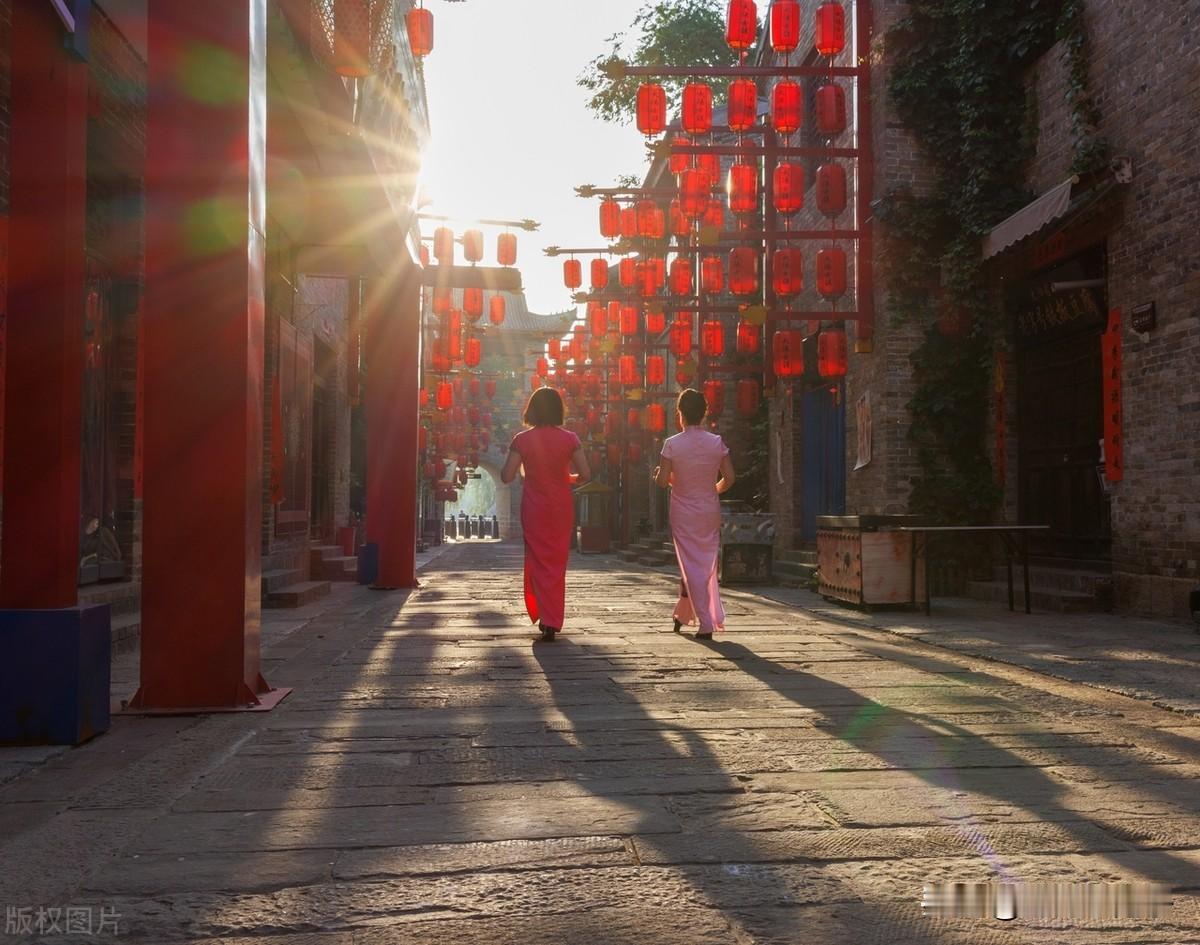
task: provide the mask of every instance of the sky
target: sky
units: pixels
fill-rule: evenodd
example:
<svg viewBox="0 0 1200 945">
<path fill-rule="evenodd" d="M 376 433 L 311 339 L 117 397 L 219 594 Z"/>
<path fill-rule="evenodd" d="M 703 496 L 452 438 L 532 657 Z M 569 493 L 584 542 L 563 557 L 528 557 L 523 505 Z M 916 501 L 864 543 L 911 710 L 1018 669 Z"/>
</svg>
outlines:
<svg viewBox="0 0 1200 945">
<path fill-rule="evenodd" d="M 641 175 L 647 166 L 644 140 L 633 125 L 604 124 L 585 108 L 587 93 L 575 81 L 590 59 L 607 50 L 606 37 L 627 30 L 644 0 L 425 0 L 435 17 L 435 48 L 424 62 L 432 135 L 423 158 L 422 187 L 432 202 L 424 211 L 477 218 L 534 219 L 543 224 L 537 233 L 518 232 L 518 258 L 530 310 L 547 315 L 573 306 L 562 280 L 562 260 L 543 256 L 544 246 L 600 246 L 596 200 L 576 197 L 573 188 L 580 184 L 611 185 L 619 175 Z M 486 229 L 487 259 L 494 264 L 496 229 Z M 466 227 L 455 222 L 456 234 Z M 424 223 L 427 233 L 436 224 Z"/>
</svg>

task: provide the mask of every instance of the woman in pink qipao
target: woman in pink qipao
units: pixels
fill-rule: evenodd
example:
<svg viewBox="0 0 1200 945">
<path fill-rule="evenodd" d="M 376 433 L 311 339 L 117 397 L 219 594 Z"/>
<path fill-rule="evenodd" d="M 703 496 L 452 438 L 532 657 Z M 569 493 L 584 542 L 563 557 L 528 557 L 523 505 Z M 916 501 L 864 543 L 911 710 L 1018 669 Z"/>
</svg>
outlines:
<svg viewBox="0 0 1200 945">
<path fill-rule="evenodd" d="M 565 577 L 574 523 L 572 484 L 590 479 L 590 470 L 577 435 L 562 428 L 564 409 L 561 396 L 552 388 L 541 388 L 531 395 L 522 418 L 529 428 L 514 435 L 501 476 L 503 484 L 512 482 L 520 469 L 524 471 L 521 517 L 525 546 L 524 577 L 524 599 L 531 621 L 539 624 L 543 640 L 552 641 L 563 624 L 565 605 Z"/>
<path fill-rule="evenodd" d="M 681 593 L 673 614 L 676 633 L 683 624 L 699 623 L 696 639 L 711 639 L 714 630 L 724 630 L 725 613 L 720 599 L 717 574 L 721 517 L 719 496 L 733 486 L 735 477 L 728 449 L 719 435 L 704 430 L 701 426 L 708 410 L 703 393 L 687 388 L 677 399 L 677 417 L 681 432 L 665 440 L 659 465 L 653 473 L 657 485 L 671 487 L 670 524 L 682 577 Z"/>
</svg>

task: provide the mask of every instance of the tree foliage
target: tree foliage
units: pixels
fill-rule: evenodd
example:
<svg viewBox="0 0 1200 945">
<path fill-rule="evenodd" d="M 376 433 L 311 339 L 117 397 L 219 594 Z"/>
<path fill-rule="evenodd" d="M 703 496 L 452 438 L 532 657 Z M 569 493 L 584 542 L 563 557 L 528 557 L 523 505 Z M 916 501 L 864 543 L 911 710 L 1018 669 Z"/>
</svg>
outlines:
<svg viewBox="0 0 1200 945">
<path fill-rule="evenodd" d="M 736 64 L 737 57 L 724 41 L 724 12 L 722 0 L 647 0 L 634 19 L 631 30 L 637 35 L 632 45 L 628 33 L 622 32 L 608 37 L 609 51 L 591 61 L 577 80 L 577 84 L 591 93 L 587 106 L 602 120 L 627 124 L 635 118 L 637 90 L 644 80 L 631 77 L 610 78 L 605 68 L 614 61 L 626 61 L 629 65 L 657 67 L 722 66 Z M 669 102 L 676 105 L 686 79 L 665 79 L 661 81 L 667 92 Z"/>
</svg>

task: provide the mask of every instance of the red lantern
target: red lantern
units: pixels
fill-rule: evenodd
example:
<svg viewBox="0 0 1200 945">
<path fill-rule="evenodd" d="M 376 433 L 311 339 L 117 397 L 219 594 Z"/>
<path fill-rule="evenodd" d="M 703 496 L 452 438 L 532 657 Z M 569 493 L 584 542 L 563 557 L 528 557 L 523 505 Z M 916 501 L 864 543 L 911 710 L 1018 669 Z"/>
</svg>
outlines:
<svg viewBox="0 0 1200 945">
<path fill-rule="evenodd" d="M 647 297 L 654 295 L 657 290 L 655 283 L 654 270 L 647 260 L 643 260 L 638 263 L 637 270 L 637 289 L 640 295 Z"/>
<path fill-rule="evenodd" d="M 665 91 L 662 86 L 656 83 L 642 84 L 638 90 L 636 103 L 637 127 L 645 136 L 655 136 L 664 130 L 666 123 L 666 100 Z"/>
<path fill-rule="evenodd" d="M 666 324 L 666 317 L 664 311 L 659 310 L 647 310 L 645 317 L 646 332 L 654 336 L 660 334 L 665 330 Z"/>
<path fill-rule="evenodd" d="M 799 83 L 784 79 L 775 84 L 772 94 L 772 124 L 778 133 L 785 136 L 795 133 L 801 127 L 803 116 L 803 91 Z"/>
<path fill-rule="evenodd" d="M 463 291 L 463 313 L 473 322 L 477 321 L 483 314 L 483 290 L 480 288 L 465 288 Z"/>
<path fill-rule="evenodd" d="M 481 231 L 469 229 L 463 232 L 463 245 L 464 257 L 468 262 L 477 263 L 483 259 L 484 251 L 484 239 Z"/>
<path fill-rule="evenodd" d="M 801 332 L 791 329 L 776 331 L 772 338 L 772 349 L 774 374 L 782 378 L 797 377 L 803 375 L 803 340 Z"/>
<path fill-rule="evenodd" d="M 443 410 L 449 410 L 453 405 L 454 398 L 452 385 L 446 381 L 440 381 L 437 386 L 435 403 L 438 409 Z"/>
<path fill-rule="evenodd" d="M 422 387 L 419 392 L 419 406 L 424 407 L 428 406 L 430 399 L 429 389 Z"/>
<path fill-rule="evenodd" d="M 497 390 L 497 385 L 495 380 L 489 379 L 484 383 L 484 391 L 489 400 L 493 399 Z"/>
<path fill-rule="evenodd" d="M 452 292 L 449 288 L 443 287 L 438 287 L 433 290 L 432 297 L 432 308 L 434 313 L 438 315 L 445 315 L 449 313 L 453 303 L 453 297 Z"/>
<path fill-rule="evenodd" d="M 825 298 L 835 298 L 845 293 L 847 286 L 847 258 L 844 250 L 835 247 L 820 250 L 817 254 L 816 260 L 817 286 L 818 293 Z"/>
<path fill-rule="evenodd" d="M 536 374 L 533 374 L 530 379 L 530 385 L 531 391 L 535 391 L 543 387 L 542 378 Z"/>
<path fill-rule="evenodd" d="M 609 269 L 607 260 L 600 258 L 596 258 L 591 261 L 590 266 L 590 281 L 593 289 L 602 289 L 606 287 L 608 283 Z"/>
<path fill-rule="evenodd" d="M 622 452 L 619 444 L 615 443 L 609 443 L 606 448 L 607 461 L 609 466 L 615 468 L 620 466 L 622 458 Z"/>
<path fill-rule="evenodd" d="M 681 359 L 685 357 L 690 353 L 692 346 L 692 325 L 689 317 L 686 321 L 680 318 L 673 323 L 670 330 L 669 347 L 672 354 Z"/>
<path fill-rule="evenodd" d="M 609 301 L 607 308 L 607 331 L 619 331 L 622 324 L 622 313 L 623 305 L 619 300 Z"/>
<path fill-rule="evenodd" d="M 550 338 L 547 344 L 548 357 L 556 362 L 562 360 L 562 343 L 560 338 Z"/>
<path fill-rule="evenodd" d="M 449 264 L 453 262 L 454 252 L 454 233 L 449 227 L 439 227 L 435 229 L 433 240 L 433 254 L 440 264 Z"/>
<path fill-rule="evenodd" d="M 666 426 L 665 408 L 660 403 L 651 403 L 646 409 L 646 427 L 652 432 L 658 433 L 664 431 Z"/>
<path fill-rule="evenodd" d="M 461 312 L 452 308 L 446 319 L 446 324 L 444 329 L 446 342 L 446 352 L 451 361 L 458 361 L 462 359 L 461 336 L 462 329 L 461 320 Z"/>
<path fill-rule="evenodd" d="M 478 399 L 480 394 L 481 388 L 480 380 L 476 377 L 471 377 L 469 384 L 469 390 L 470 394 L 473 399 Z"/>
<path fill-rule="evenodd" d="M 780 54 L 789 54 L 797 49 L 799 43 L 801 16 L 799 0 L 774 0 L 770 9 L 770 43 L 773 51 Z"/>
<path fill-rule="evenodd" d="M 802 209 L 804 201 L 804 178 L 802 165 L 784 161 L 776 166 L 773 178 L 773 201 L 776 212 L 789 216 Z"/>
<path fill-rule="evenodd" d="M 674 176 L 679 175 L 690 163 L 690 156 L 685 153 L 680 153 L 672 149 L 668 162 L 670 173 Z M 676 146 L 687 146 L 689 142 L 688 138 L 681 136 L 676 136 L 671 143 Z"/>
<path fill-rule="evenodd" d="M 724 228 L 725 220 L 725 215 L 724 208 L 718 200 L 712 200 L 701 221 L 701 226 L 705 228 L 711 228 L 719 232 Z"/>
<path fill-rule="evenodd" d="M 417 7 L 410 10 L 406 16 L 407 31 L 412 52 L 415 57 L 422 58 L 428 55 L 432 50 L 434 42 L 434 23 L 431 11 Z"/>
<path fill-rule="evenodd" d="M 724 330 L 722 322 L 716 319 L 711 319 L 703 322 L 701 328 L 701 353 L 707 357 L 720 357 L 724 352 Z"/>
<path fill-rule="evenodd" d="M 684 216 L 682 212 L 680 198 L 672 198 L 669 211 L 669 226 L 671 234 L 678 237 L 685 237 L 689 235 L 691 231 L 691 224 L 688 218 Z"/>
<path fill-rule="evenodd" d="M 792 247 L 785 247 L 776 250 L 772 258 L 772 285 L 776 296 L 787 298 L 798 294 L 803 288 L 803 262 L 801 249 Z"/>
<path fill-rule="evenodd" d="M 629 337 L 637 334 L 638 328 L 638 309 L 635 305 L 620 306 L 619 317 L 619 329 L 622 336 Z"/>
<path fill-rule="evenodd" d="M 695 167 L 704 173 L 710 191 L 716 188 L 720 182 L 721 174 L 721 166 L 719 154 L 706 153 L 695 156 Z"/>
<path fill-rule="evenodd" d="M 619 383 L 624 386 L 629 387 L 633 387 L 638 385 L 640 381 L 640 375 L 638 370 L 636 357 L 632 355 L 622 355 L 619 359 L 618 365 Z"/>
<path fill-rule="evenodd" d="M 754 248 L 746 246 L 732 248 L 730 252 L 729 271 L 729 287 L 732 294 L 740 296 L 748 296 L 757 292 L 759 288 L 759 254 Z"/>
<path fill-rule="evenodd" d="M 605 308 L 600 302 L 589 302 L 587 308 L 587 321 L 590 334 L 595 340 L 603 337 L 607 330 L 607 316 Z"/>
<path fill-rule="evenodd" d="M 725 389 L 723 383 L 718 380 L 708 380 L 703 383 L 703 391 L 707 405 L 707 417 L 715 420 L 723 413 Z"/>
<path fill-rule="evenodd" d="M 435 338 L 431 348 L 431 366 L 433 371 L 437 373 L 445 373 L 451 370 L 452 364 L 448 354 L 448 346 L 445 340 L 440 338 Z"/>
<path fill-rule="evenodd" d="M 641 200 L 635 205 L 637 233 L 639 237 L 654 239 L 661 239 L 665 233 L 665 221 L 662 209 L 652 200 Z"/>
<path fill-rule="evenodd" d="M 828 379 L 845 377 L 847 370 L 847 340 L 845 331 L 838 329 L 828 329 L 820 332 L 817 342 L 818 352 L 818 372 L 821 378 Z"/>
<path fill-rule="evenodd" d="M 698 168 L 687 168 L 680 177 L 679 187 L 680 191 L 680 212 L 686 219 L 693 220 L 701 218 L 710 204 L 711 184 L 705 171 Z"/>
<path fill-rule="evenodd" d="M 547 359 L 543 357 L 539 357 L 536 361 L 535 366 L 536 375 L 540 378 L 546 378 L 549 373 L 549 367 Z"/>
<path fill-rule="evenodd" d="M 578 289 L 582 284 L 582 269 L 580 261 L 572 258 L 564 261 L 563 269 L 565 286 L 569 289 Z"/>
<path fill-rule="evenodd" d="M 845 170 L 840 164 L 824 164 L 817 169 L 815 181 L 817 207 L 822 214 L 831 217 L 837 217 L 847 208 L 847 184 Z"/>
<path fill-rule="evenodd" d="M 575 334 L 570 341 L 568 346 L 569 350 L 569 358 L 574 364 L 577 370 L 581 367 L 584 357 L 583 341 L 581 336 Z"/>
<path fill-rule="evenodd" d="M 754 379 L 744 378 L 738 381 L 736 395 L 738 412 L 744 417 L 751 417 L 757 412 L 760 400 L 760 395 L 758 383 Z"/>
<path fill-rule="evenodd" d="M 701 287 L 704 293 L 718 294 L 724 290 L 724 265 L 720 256 L 711 255 L 703 257 L 701 264 Z"/>
<path fill-rule="evenodd" d="M 669 280 L 670 294 L 677 296 L 690 296 L 693 292 L 694 277 L 691 260 L 683 256 L 678 256 L 671 262 Z"/>
<path fill-rule="evenodd" d="M 835 83 L 829 82 L 817 88 L 815 105 L 817 129 L 821 134 L 833 136 L 840 133 L 846 129 L 846 104 L 844 89 Z"/>
<path fill-rule="evenodd" d="M 601 235 L 609 240 L 620 236 L 621 226 L 621 206 L 615 199 L 606 198 L 601 201 L 599 211 L 599 225 Z"/>
<path fill-rule="evenodd" d="M 497 238 L 497 260 L 500 266 L 511 266 L 515 264 L 517 259 L 517 239 L 515 235 L 511 233 L 500 233 Z"/>
<path fill-rule="evenodd" d="M 754 43 L 757 37 L 758 24 L 756 4 L 753 0 L 729 0 L 727 10 L 726 41 L 731 48 L 737 51 L 748 50 Z"/>
<path fill-rule="evenodd" d="M 760 343 L 760 328 L 747 322 L 743 321 L 738 324 L 736 340 L 736 349 L 739 354 L 755 354 L 759 351 Z"/>
<path fill-rule="evenodd" d="M 662 288 L 666 283 L 666 262 L 664 258 L 660 257 L 650 257 L 645 261 L 651 273 L 652 284 L 656 290 Z"/>
<path fill-rule="evenodd" d="M 497 294 L 492 296 L 489 302 L 489 318 L 492 324 L 498 326 L 504 323 L 506 312 L 506 305 L 505 298 L 501 295 Z"/>
<path fill-rule="evenodd" d="M 621 208 L 620 227 L 620 236 L 629 239 L 637 238 L 637 214 L 634 206 L 631 205 Z"/>
<path fill-rule="evenodd" d="M 731 165 L 728 176 L 727 187 L 729 210 L 735 214 L 742 215 L 754 212 L 758 207 L 758 171 L 756 166 L 739 162 Z"/>
<path fill-rule="evenodd" d="M 756 83 L 750 79 L 735 79 L 728 86 L 727 121 L 730 131 L 738 133 L 750 130 L 756 122 L 758 98 Z"/>
<path fill-rule="evenodd" d="M 814 44 L 819 54 L 825 56 L 832 56 L 842 51 L 845 45 L 845 11 L 839 2 L 826 2 L 817 9 Z"/>
<path fill-rule="evenodd" d="M 631 288 L 635 285 L 637 270 L 637 260 L 631 256 L 620 260 L 618 267 L 618 276 L 621 287 L 626 288 Z"/>
<path fill-rule="evenodd" d="M 646 380 L 648 385 L 660 385 L 665 383 L 666 374 L 665 361 L 661 355 L 648 355 L 646 361 Z"/>
<path fill-rule="evenodd" d="M 475 337 L 471 337 L 466 340 L 464 355 L 464 362 L 470 368 L 478 367 L 481 359 L 481 342 L 479 338 Z"/>
<path fill-rule="evenodd" d="M 626 415 L 627 427 L 630 432 L 641 430 L 641 412 L 636 408 L 629 408 Z"/>
<path fill-rule="evenodd" d="M 692 135 L 706 135 L 712 128 L 712 91 L 708 84 L 692 82 L 684 87 L 682 95 L 682 126 L 685 132 Z"/>
</svg>

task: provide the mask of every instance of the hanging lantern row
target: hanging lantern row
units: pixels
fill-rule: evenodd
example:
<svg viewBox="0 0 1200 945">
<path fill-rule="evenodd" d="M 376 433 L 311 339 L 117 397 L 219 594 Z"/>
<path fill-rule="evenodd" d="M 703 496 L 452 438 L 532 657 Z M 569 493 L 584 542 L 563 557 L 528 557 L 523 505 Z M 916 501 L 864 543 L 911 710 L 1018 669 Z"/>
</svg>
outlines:
<svg viewBox="0 0 1200 945">
<path fill-rule="evenodd" d="M 435 229 L 433 236 L 433 255 L 440 265 L 452 265 L 454 261 L 455 233 L 450 227 L 440 226 Z M 474 264 L 482 261 L 484 257 L 484 236 L 481 230 L 469 229 L 462 234 L 463 255 L 467 262 Z M 505 232 L 498 235 L 496 253 L 498 264 L 507 267 L 515 265 L 517 260 L 517 240 L 515 234 Z"/>
<path fill-rule="evenodd" d="M 790 136 L 800 129 L 804 120 L 804 91 L 801 83 L 785 79 L 777 82 L 771 91 L 769 115 L 772 127 L 783 136 Z M 757 83 L 748 77 L 731 80 L 727 89 L 726 123 L 730 132 L 741 135 L 757 125 L 759 97 Z M 842 85 L 827 78 L 815 91 L 814 104 L 815 129 L 823 136 L 837 136 L 847 128 L 846 94 Z M 684 109 L 681 125 L 688 134 L 703 135 L 712 131 L 711 89 L 703 83 L 692 83 L 684 88 Z M 658 136 L 666 129 L 665 92 L 658 83 L 645 83 L 638 90 L 637 128 L 648 137 Z M 678 173 L 687 159 L 680 155 L 672 167 L 673 173 Z"/>
<path fill-rule="evenodd" d="M 802 17 L 799 0 L 775 0 L 770 6 L 769 41 L 774 52 L 784 54 L 791 54 L 799 48 Z M 827 2 L 816 8 L 813 47 L 821 56 L 834 56 L 845 48 L 845 10 L 840 2 Z M 726 31 L 726 42 L 734 50 L 744 55 L 752 47 L 758 36 L 759 23 L 756 3 L 752 0 L 730 0 L 727 10 Z"/>
</svg>

